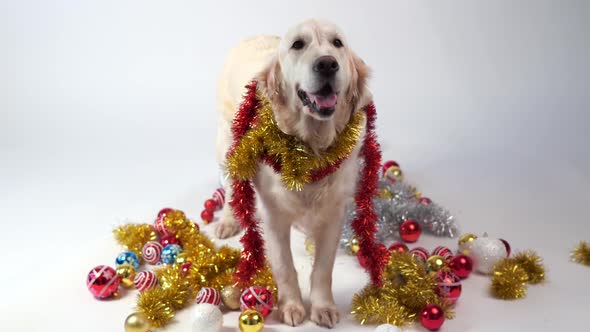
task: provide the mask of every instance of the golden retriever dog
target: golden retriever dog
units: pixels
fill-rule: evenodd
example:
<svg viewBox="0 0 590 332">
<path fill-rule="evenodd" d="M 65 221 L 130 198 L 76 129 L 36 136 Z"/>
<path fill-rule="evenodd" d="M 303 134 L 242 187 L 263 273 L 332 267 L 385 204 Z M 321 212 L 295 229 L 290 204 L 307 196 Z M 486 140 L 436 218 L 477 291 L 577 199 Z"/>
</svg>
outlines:
<svg viewBox="0 0 590 332">
<path fill-rule="evenodd" d="M 232 120 L 245 92 L 244 86 L 254 79 L 258 81 L 258 89 L 270 101 L 278 126 L 284 133 L 295 136 L 307 144 L 312 151 L 319 154 L 330 146 L 351 119 L 353 113 L 359 111 L 373 99 L 366 86 L 368 69 L 362 60 L 354 54 L 341 30 L 332 23 L 312 19 L 295 26 L 282 38 L 271 36 L 261 36 L 242 41 L 229 55 L 218 85 L 218 100 L 219 122 L 217 142 L 217 155 L 219 163 L 223 167 L 226 155 L 232 143 L 231 128 Z M 302 191 L 291 191 L 284 187 L 280 177 L 268 166 L 261 163 L 253 183 L 256 191 L 257 209 L 267 245 L 267 256 L 280 291 L 278 305 L 280 317 L 285 324 L 296 326 L 303 322 L 306 316 L 290 246 L 290 233 L 293 225 L 305 232 L 315 244 L 315 256 L 311 278 L 311 320 L 321 326 L 332 328 L 340 320 L 332 292 L 332 274 L 335 257 L 347 206 L 353 201 L 359 169 L 358 155 L 363 139 L 362 134 L 353 152 L 335 173 L 319 181 L 306 185 Z M 239 226 L 227 202 L 215 233 L 220 238 L 226 238 L 239 232 Z M 225 183 L 226 196 L 231 196 L 231 184 Z"/>
</svg>

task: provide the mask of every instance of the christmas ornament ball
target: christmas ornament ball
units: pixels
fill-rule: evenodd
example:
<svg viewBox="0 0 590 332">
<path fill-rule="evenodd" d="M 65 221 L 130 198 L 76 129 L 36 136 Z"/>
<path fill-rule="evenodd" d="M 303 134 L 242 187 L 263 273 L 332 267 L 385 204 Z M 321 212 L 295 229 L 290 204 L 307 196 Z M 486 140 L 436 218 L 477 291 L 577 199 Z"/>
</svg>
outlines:
<svg viewBox="0 0 590 332">
<path fill-rule="evenodd" d="M 401 330 L 396 326 L 389 324 L 383 324 L 378 326 L 377 326 L 374 332 L 401 332 Z"/>
<path fill-rule="evenodd" d="M 404 178 L 403 172 L 402 171 L 400 167 L 394 166 L 390 166 L 384 173 L 384 177 L 392 182 L 402 182 Z"/>
<path fill-rule="evenodd" d="M 194 319 L 192 327 L 192 332 L 219 332 L 222 330 L 223 320 L 223 315 L 217 305 L 206 303 L 200 303 L 195 306 L 193 310 L 193 317 Z"/>
<path fill-rule="evenodd" d="M 458 242 L 458 251 L 463 254 L 467 255 L 469 254 L 469 250 L 471 246 L 473 241 L 478 238 L 475 234 L 469 233 L 468 233 L 461 235 L 461 236 Z"/>
<path fill-rule="evenodd" d="M 440 306 L 432 304 L 429 304 L 424 307 L 420 314 L 420 320 L 422 325 L 427 329 L 431 331 L 435 331 L 439 329 L 443 324 L 445 319 L 444 312 Z"/>
<path fill-rule="evenodd" d="M 400 253 L 404 253 L 409 251 L 409 248 L 404 243 L 400 242 L 395 242 L 397 243 L 393 243 L 389 248 L 389 251 L 394 252 Z"/>
<path fill-rule="evenodd" d="M 421 228 L 419 224 L 414 220 L 410 219 L 411 220 L 404 221 L 400 226 L 399 232 L 401 239 L 405 242 L 413 243 L 417 241 L 421 234 Z"/>
<path fill-rule="evenodd" d="M 398 163 L 397 162 L 392 160 L 387 160 L 389 161 L 385 161 L 382 166 L 382 172 L 384 173 L 391 167 L 400 167 Z"/>
<path fill-rule="evenodd" d="M 136 270 L 131 264 L 126 263 L 120 265 L 116 268 L 116 272 L 119 277 L 121 280 L 121 285 L 122 285 L 126 288 L 130 288 L 134 286 L 134 279 L 137 273 Z"/>
<path fill-rule="evenodd" d="M 207 199 L 204 204 L 204 206 L 205 210 L 213 212 L 214 211 L 217 209 L 217 202 L 213 199 Z"/>
<path fill-rule="evenodd" d="M 352 237 L 350 240 L 350 250 L 352 254 L 356 255 L 360 249 L 360 243 L 356 237 Z"/>
<path fill-rule="evenodd" d="M 116 266 L 118 266 L 127 263 L 132 265 L 136 270 L 139 269 L 140 263 L 139 257 L 132 251 L 124 251 L 119 254 L 116 259 Z"/>
<path fill-rule="evenodd" d="M 442 256 L 436 255 L 429 257 L 426 264 L 426 269 L 429 273 L 432 272 L 436 273 L 444 268 L 446 264 L 446 261 Z"/>
<path fill-rule="evenodd" d="M 173 235 L 171 230 L 169 230 L 165 223 L 165 217 L 169 214 L 175 211 L 171 208 L 162 208 L 164 209 L 160 210 L 154 223 L 154 228 L 156 231 L 160 236 Z"/>
<path fill-rule="evenodd" d="M 473 267 L 479 272 L 485 274 L 491 274 L 494 266 L 497 263 L 502 259 L 507 257 L 507 251 L 505 245 L 501 240 L 488 238 L 482 237 L 484 238 L 479 238 L 473 241 L 469 252 L 469 256 L 473 261 Z"/>
<path fill-rule="evenodd" d="M 220 293 L 217 289 L 209 287 L 202 287 L 197 294 L 195 301 L 198 304 L 205 303 L 212 304 L 216 306 L 219 306 L 221 299 Z"/>
<path fill-rule="evenodd" d="M 266 318 L 273 310 L 273 297 L 269 290 L 264 287 L 260 286 L 253 286 L 244 290 L 241 295 L 240 300 L 240 307 L 242 311 L 253 309 L 257 311 L 261 314 Z"/>
<path fill-rule="evenodd" d="M 207 224 L 213 221 L 214 217 L 214 215 L 213 211 L 205 210 L 204 209 L 201 213 L 201 218 L 204 223 Z"/>
<path fill-rule="evenodd" d="M 139 313 L 133 313 L 126 318 L 124 325 L 125 332 L 150 332 L 150 325 L 148 320 L 143 314 Z"/>
<path fill-rule="evenodd" d="M 462 286 L 460 278 L 454 274 L 450 272 L 442 271 L 438 271 L 435 277 L 437 282 L 437 291 L 438 295 L 446 300 L 448 304 L 453 304 L 457 302 L 461 294 L 462 290 Z"/>
<path fill-rule="evenodd" d="M 432 255 L 437 255 L 441 256 L 445 259 L 447 260 L 453 257 L 453 253 L 452 252 L 449 248 L 442 246 L 438 246 L 433 250 Z"/>
<path fill-rule="evenodd" d="M 471 273 L 473 269 L 473 264 L 471 258 L 468 256 L 460 254 L 453 257 L 449 263 L 449 267 L 454 274 L 463 279 L 468 278 Z"/>
<path fill-rule="evenodd" d="M 223 302 L 224 306 L 230 310 L 236 310 L 240 308 L 240 299 L 241 291 L 239 287 L 232 285 L 230 285 L 223 288 L 220 293 L 222 302 Z"/>
<path fill-rule="evenodd" d="M 166 236 L 162 236 L 160 240 L 160 243 L 162 247 L 165 247 L 170 244 L 174 244 L 181 245 L 180 241 L 173 235 L 164 235 Z"/>
<path fill-rule="evenodd" d="M 182 252 L 182 248 L 177 244 L 169 244 L 163 248 L 161 259 L 162 263 L 171 265 L 175 263 L 177 256 Z"/>
<path fill-rule="evenodd" d="M 142 249 L 142 257 L 145 262 L 152 265 L 155 265 L 159 263 L 161 259 L 161 255 L 163 248 L 163 246 L 158 242 L 154 241 L 150 241 L 145 244 Z"/>
<path fill-rule="evenodd" d="M 142 292 L 148 289 L 153 288 L 157 286 L 159 281 L 155 272 L 147 270 L 148 271 L 143 271 L 138 273 L 135 278 L 134 281 L 135 288 L 141 292 Z"/>
<path fill-rule="evenodd" d="M 238 320 L 239 328 L 241 332 L 260 332 L 264 327 L 264 316 L 255 310 L 244 310 L 239 316 Z"/>
<path fill-rule="evenodd" d="M 426 264 L 428 259 L 430 256 L 430 254 L 428 250 L 422 247 L 417 247 L 410 250 L 410 254 L 416 259 L 420 261 L 425 264 Z"/>
<path fill-rule="evenodd" d="M 108 266 L 102 265 L 94 267 L 88 274 L 87 279 L 87 286 L 89 290 L 93 296 L 99 299 L 105 299 L 110 297 L 114 295 L 117 291 L 121 280 L 114 269 Z"/>
</svg>

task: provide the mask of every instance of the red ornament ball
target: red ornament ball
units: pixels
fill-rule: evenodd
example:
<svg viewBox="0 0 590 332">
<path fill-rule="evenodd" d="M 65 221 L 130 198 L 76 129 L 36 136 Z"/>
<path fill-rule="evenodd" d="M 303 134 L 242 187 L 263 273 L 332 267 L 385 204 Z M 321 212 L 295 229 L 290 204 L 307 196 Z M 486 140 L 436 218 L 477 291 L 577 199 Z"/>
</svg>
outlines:
<svg viewBox="0 0 590 332">
<path fill-rule="evenodd" d="M 505 257 L 509 257 L 511 253 L 511 247 L 509 243 L 505 240 L 503 239 L 499 239 L 504 245 L 506 248 L 507 256 Z"/>
<path fill-rule="evenodd" d="M 414 258 L 419 260 L 425 264 L 430 256 L 430 254 L 428 250 L 422 247 L 417 247 L 411 250 L 410 251 L 410 252 Z"/>
<path fill-rule="evenodd" d="M 204 207 L 206 211 L 214 212 L 217 208 L 217 202 L 213 199 L 207 199 L 204 204 Z"/>
<path fill-rule="evenodd" d="M 170 244 L 174 244 L 181 245 L 179 239 L 172 235 L 166 235 L 168 236 L 163 236 L 160 240 L 160 245 L 161 243 L 162 247 L 165 247 Z"/>
<path fill-rule="evenodd" d="M 265 319 L 272 311 L 273 307 L 273 297 L 270 291 L 264 287 L 258 286 L 252 286 L 243 291 L 240 298 L 240 305 L 241 311 L 252 309 L 257 311 L 262 314 Z"/>
<path fill-rule="evenodd" d="M 423 205 L 426 206 L 430 205 L 432 202 L 432 200 L 426 197 L 422 197 L 420 198 L 419 198 L 418 202 Z"/>
<path fill-rule="evenodd" d="M 389 251 L 393 252 L 404 253 L 409 251 L 409 248 L 404 243 L 400 242 L 395 242 L 397 243 L 393 243 L 389 248 Z"/>
<path fill-rule="evenodd" d="M 174 209 L 169 208 L 165 208 L 161 210 L 160 210 L 154 223 L 154 227 L 156 231 L 161 236 L 173 235 L 173 233 L 169 230 L 165 224 L 165 219 L 166 215 L 174 211 Z"/>
<path fill-rule="evenodd" d="M 197 294 L 195 301 L 198 304 L 206 303 L 211 304 L 218 306 L 220 305 L 221 300 L 221 296 L 218 290 L 214 288 L 208 287 L 204 287 L 200 289 L 200 290 Z"/>
<path fill-rule="evenodd" d="M 454 274 L 461 278 L 465 279 L 469 276 L 473 269 L 473 263 L 470 257 L 465 255 L 460 254 L 453 257 L 449 263 L 449 267 Z"/>
<path fill-rule="evenodd" d="M 94 267 L 88 274 L 87 279 L 87 286 L 89 290 L 93 296 L 99 299 L 105 299 L 110 297 L 114 295 L 118 289 L 121 279 L 113 268 L 103 265 Z"/>
<path fill-rule="evenodd" d="M 420 315 L 421 324 L 427 329 L 431 331 L 435 331 L 439 329 L 443 324 L 445 319 L 444 312 L 440 306 L 431 304 L 425 306 Z"/>
<path fill-rule="evenodd" d="M 213 221 L 214 215 L 213 211 L 203 210 L 201 214 L 201 218 L 205 224 L 207 224 Z"/>
<path fill-rule="evenodd" d="M 192 266 L 192 263 L 190 262 L 186 262 L 181 265 L 181 271 L 184 276 L 185 276 L 189 273 Z"/>
<path fill-rule="evenodd" d="M 392 160 L 387 160 L 382 166 L 382 172 L 384 173 L 391 167 L 399 167 L 399 164 L 396 162 Z"/>
<path fill-rule="evenodd" d="M 442 257 L 447 260 L 452 258 L 453 257 L 453 253 L 452 252 L 449 248 L 442 246 L 438 246 L 433 250 L 432 255 L 438 255 Z"/>
<path fill-rule="evenodd" d="M 450 272 L 440 271 L 436 273 L 435 277 L 437 281 L 437 291 L 438 295 L 446 300 L 449 304 L 453 304 L 457 302 L 461 294 L 462 290 L 462 286 L 460 278 L 456 275 Z"/>
<path fill-rule="evenodd" d="M 404 221 L 401 225 L 399 230 L 400 236 L 402 240 L 409 243 L 413 243 L 417 241 L 421 234 L 421 228 L 419 224 L 414 220 L 410 219 L 411 220 Z"/>
<path fill-rule="evenodd" d="M 142 292 L 148 289 L 155 288 L 158 284 L 158 279 L 156 274 L 152 271 L 142 271 L 137 274 L 134 280 L 134 284 L 135 288 Z"/>
</svg>

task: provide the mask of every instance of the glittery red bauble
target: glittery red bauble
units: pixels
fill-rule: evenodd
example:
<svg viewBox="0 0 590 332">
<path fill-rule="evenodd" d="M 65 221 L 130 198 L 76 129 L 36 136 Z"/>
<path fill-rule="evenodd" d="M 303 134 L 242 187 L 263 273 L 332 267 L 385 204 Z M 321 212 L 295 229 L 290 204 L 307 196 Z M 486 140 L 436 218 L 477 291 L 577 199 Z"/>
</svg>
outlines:
<svg viewBox="0 0 590 332">
<path fill-rule="evenodd" d="M 395 242 L 397 243 L 393 243 L 389 248 L 389 251 L 401 253 L 404 253 L 409 251 L 409 248 L 404 243 L 400 242 Z"/>
<path fill-rule="evenodd" d="M 472 271 L 473 265 L 471 258 L 465 255 L 460 254 L 453 257 L 449 263 L 449 267 L 454 274 L 463 279 L 468 277 Z"/>
<path fill-rule="evenodd" d="M 443 324 L 445 319 L 444 312 L 440 306 L 432 304 L 430 304 L 425 306 L 420 315 L 421 322 L 423 326 L 427 329 L 431 331 L 435 331 L 439 329 Z"/>
<path fill-rule="evenodd" d="M 216 201 L 212 199 L 209 199 L 205 201 L 204 206 L 205 210 L 212 212 L 214 212 L 217 208 L 217 203 Z"/>
<path fill-rule="evenodd" d="M 506 240 L 502 239 L 498 239 L 505 245 L 507 254 L 506 258 L 507 257 L 509 257 L 511 253 L 511 248 L 509 244 Z"/>
<path fill-rule="evenodd" d="M 170 244 L 176 244 L 181 245 L 180 241 L 174 236 L 172 235 L 166 235 L 168 236 L 163 236 L 160 240 L 160 244 L 164 247 L 165 247 Z"/>
<path fill-rule="evenodd" d="M 210 223 L 213 219 L 214 215 L 212 211 L 204 210 L 203 210 L 201 214 L 201 218 L 205 224 L 206 224 Z"/>
<path fill-rule="evenodd" d="M 418 202 L 423 205 L 426 206 L 430 205 L 432 203 L 431 199 L 430 199 L 426 197 L 423 197 L 419 198 Z"/>
<path fill-rule="evenodd" d="M 240 298 L 240 305 L 241 311 L 252 309 L 256 310 L 266 318 L 272 311 L 273 307 L 273 297 L 270 291 L 264 287 L 258 286 L 253 286 L 244 290 Z"/>
<path fill-rule="evenodd" d="M 88 273 L 87 280 L 87 286 L 89 290 L 93 295 L 95 297 L 99 299 L 104 299 L 113 296 L 116 292 L 120 283 L 121 279 L 117 274 L 115 270 L 108 266 L 101 265 L 94 268 Z"/>
<path fill-rule="evenodd" d="M 399 230 L 400 236 L 403 241 L 411 243 L 416 242 L 419 238 L 421 234 L 421 228 L 419 224 L 414 220 L 410 219 L 402 223 Z"/>
<path fill-rule="evenodd" d="M 387 160 L 382 166 L 382 172 L 384 173 L 391 167 L 399 167 L 399 164 L 396 162 L 392 160 Z"/>
<path fill-rule="evenodd" d="M 457 302 L 461 294 L 462 290 L 461 280 L 458 276 L 450 272 L 440 271 L 436 273 L 437 287 L 438 287 L 437 292 L 440 297 L 444 298 L 448 303 L 453 304 Z"/>
</svg>

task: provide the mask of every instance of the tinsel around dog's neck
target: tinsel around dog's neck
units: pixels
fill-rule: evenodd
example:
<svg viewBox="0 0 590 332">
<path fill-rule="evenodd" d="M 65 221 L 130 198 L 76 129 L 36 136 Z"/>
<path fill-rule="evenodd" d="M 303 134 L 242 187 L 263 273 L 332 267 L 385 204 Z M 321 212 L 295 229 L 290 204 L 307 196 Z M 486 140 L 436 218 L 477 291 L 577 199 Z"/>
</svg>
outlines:
<svg viewBox="0 0 590 332">
<path fill-rule="evenodd" d="M 273 114 L 270 102 L 257 92 L 257 82 L 246 85 L 247 93 L 234 119 L 232 130 L 234 142 L 227 156 L 227 168 L 232 181 L 233 192 L 230 204 L 237 219 L 246 230 L 241 240 L 244 247 L 236 275 L 239 283 L 247 284 L 251 277 L 264 267 L 265 256 L 264 243 L 256 216 L 255 199 L 255 192 L 251 182 L 256 174 L 259 162 L 265 162 L 281 175 L 283 183 L 288 190 L 302 190 L 304 185 L 321 179 L 334 173 L 343 161 L 349 157 L 363 134 L 363 121 L 366 116 L 366 130 L 359 154 L 365 161 L 358 183 L 355 198 L 358 213 L 352 225 L 360 246 L 359 254 L 366 258 L 366 268 L 370 275 L 372 283 L 378 286 L 382 285 L 382 270 L 389 257 L 389 250 L 375 241 L 376 225 L 377 216 L 373 208 L 372 199 L 376 194 L 381 158 L 380 150 L 375 131 L 376 110 L 371 102 L 360 112 L 356 112 L 332 146 L 319 156 L 309 151 L 308 147 L 295 137 L 285 134 L 279 129 Z"/>
</svg>

